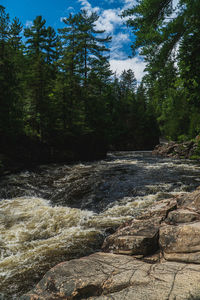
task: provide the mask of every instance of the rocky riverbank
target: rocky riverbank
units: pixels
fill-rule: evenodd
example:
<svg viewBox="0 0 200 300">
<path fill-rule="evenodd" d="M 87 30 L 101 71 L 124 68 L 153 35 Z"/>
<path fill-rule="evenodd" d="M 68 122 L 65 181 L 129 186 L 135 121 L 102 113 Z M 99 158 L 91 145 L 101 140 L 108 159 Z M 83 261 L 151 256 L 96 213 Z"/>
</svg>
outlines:
<svg viewBox="0 0 200 300">
<path fill-rule="evenodd" d="M 200 187 L 192 193 L 184 193 L 169 199 L 159 201 L 137 218 L 120 226 L 116 232 L 105 239 L 102 247 L 102 251 L 80 259 L 76 259 L 58 264 L 48 272 L 33 290 L 20 298 L 25 300 L 76 299 L 94 299 L 103 300 L 110 299 L 137 300 L 196 299 L 200 294 Z"/>
<path fill-rule="evenodd" d="M 199 143 L 200 137 L 198 136 L 194 141 L 190 141 L 181 143 L 173 142 L 173 141 L 166 143 L 162 143 L 156 146 L 152 153 L 155 155 L 159 155 L 161 156 L 177 158 L 192 159 L 200 159 L 200 148 Z"/>
</svg>

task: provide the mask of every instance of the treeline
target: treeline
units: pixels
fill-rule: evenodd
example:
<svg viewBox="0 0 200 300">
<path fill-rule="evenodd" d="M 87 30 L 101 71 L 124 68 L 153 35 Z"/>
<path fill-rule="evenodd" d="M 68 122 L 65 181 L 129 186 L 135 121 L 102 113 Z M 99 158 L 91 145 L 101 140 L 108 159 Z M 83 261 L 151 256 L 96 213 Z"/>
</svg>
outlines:
<svg viewBox="0 0 200 300">
<path fill-rule="evenodd" d="M 109 44 L 111 37 L 105 35 L 104 31 L 95 30 L 95 22 L 99 19 L 96 13 L 88 14 L 84 10 L 74 15 L 63 18 L 64 27 L 57 32 L 51 27 L 46 27 L 46 22 L 41 16 L 37 16 L 30 27 L 24 29 L 18 19 L 11 20 L 4 7 L 0 5 L 0 130 L 1 154 L 23 160 L 35 162 L 82 159 L 92 159 L 104 155 L 108 148 L 133 150 L 138 149 L 151 149 L 158 141 L 158 130 L 151 105 L 146 101 L 143 83 L 137 86 L 133 70 L 124 71 L 119 79 L 111 73 L 109 62 Z"/>
<path fill-rule="evenodd" d="M 177 1 L 165 0 L 141 0 L 131 9 L 125 11 L 123 15 L 130 18 L 127 23 L 132 29 L 136 37 L 134 44 L 132 46 L 135 53 L 139 52 L 143 55 L 147 65 L 147 74 L 143 79 L 143 83 L 147 100 L 152 103 L 162 135 L 173 140 L 184 140 L 191 139 L 200 134 L 200 0 L 181 0 Z"/>
</svg>

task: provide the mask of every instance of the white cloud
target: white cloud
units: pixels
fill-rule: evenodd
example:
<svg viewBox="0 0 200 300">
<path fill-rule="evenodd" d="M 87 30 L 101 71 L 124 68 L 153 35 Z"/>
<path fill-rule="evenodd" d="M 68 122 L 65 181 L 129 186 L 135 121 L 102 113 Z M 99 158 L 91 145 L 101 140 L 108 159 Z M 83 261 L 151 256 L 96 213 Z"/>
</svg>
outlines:
<svg viewBox="0 0 200 300">
<path fill-rule="evenodd" d="M 130 35 L 127 29 L 126 33 L 119 32 L 123 27 L 123 25 L 128 18 L 121 18 L 122 12 L 126 9 L 132 8 L 137 2 L 136 0 L 121 0 L 123 6 L 122 8 L 106 9 L 104 10 L 99 7 L 93 7 L 88 0 L 78 0 L 82 7 L 90 12 L 98 12 L 99 18 L 96 23 L 96 30 L 105 30 L 106 34 L 111 34 L 113 38 L 110 44 L 110 55 L 111 57 L 110 62 L 111 70 L 119 75 L 125 70 L 132 69 L 134 72 L 137 80 L 140 81 L 144 75 L 144 71 L 145 65 L 144 61 L 138 57 L 131 58 L 127 58 L 127 53 L 123 50 L 124 45 L 127 45 L 127 50 L 131 45 Z M 111 4 L 116 0 L 107 0 Z M 116 31 L 118 32 L 116 35 Z"/>
<path fill-rule="evenodd" d="M 97 12 L 99 16 L 99 18 L 96 23 L 96 29 L 99 30 L 104 30 L 108 33 L 113 33 L 116 28 L 123 25 L 129 17 L 122 18 L 121 15 L 124 10 L 129 8 L 133 6 L 135 2 L 135 0 L 122 0 L 123 4 L 124 4 L 122 8 L 106 9 L 104 10 L 97 6 L 96 7 L 92 7 L 91 3 L 87 0 L 78 0 L 78 1 L 81 5 L 82 9 L 84 9 L 88 11 L 88 13 L 93 12 Z M 106 0 L 111 4 L 116 0 Z"/>
<path fill-rule="evenodd" d="M 31 27 L 33 25 L 33 21 L 27 20 L 25 24 L 26 27 Z"/>
<path fill-rule="evenodd" d="M 78 3 L 79 1 L 82 7 L 82 9 L 84 9 L 88 11 L 89 13 L 92 12 L 99 12 L 100 10 L 100 8 L 98 7 L 92 7 L 92 5 L 88 2 L 90 1 L 84 0 L 78 0 Z"/>
<path fill-rule="evenodd" d="M 128 9 L 132 8 L 136 3 L 137 5 L 137 1 L 135 0 L 124 0 L 123 3 L 124 1 L 124 6 L 122 10 Z"/>
<path fill-rule="evenodd" d="M 129 46 L 130 48 L 130 38 L 128 33 L 124 33 L 120 32 L 118 34 L 114 35 L 113 36 L 112 41 L 110 45 L 110 55 L 112 59 L 123 59 L 127 58 L 127 54 L 124 52 L 123 48 L 126 43 L 128 48 Z"/>
<path fill-rule="evenodd" d="M 99 18 L 96 23 L 96 29 L 99 30 L 106 30 L 107 33 L 109 33 L 113 32 L 115 28 L 121 24 L 123 24 L 123 21 L 121 17 L 120 16 L 120 10 L 118 9 L 108 9 L 106 10 L 105 10 L 101 13 Z"/>
<path fill-rule="evenodd" d="M 145 67 L 145 62 L 140 59 L 139 57 L 136 57 L 127 59 L 122 60 L 116 59 L 111 59 L 110 62 L 110 66 L 112 71 L 119 75 L 125 70 L 131 69 L 133 71 L 138 82 L 140 82 L 145 73 L 144 71 Z"/>
<path fill-rule="evenodd" d="M 86 0 L 78 0 L 81 4 L 83 8 L 87 10 L 91 10 L 92 7 L 90 3 Z"/>
<path fill-rule="evenodd" d="M 66 9 L 68 10 L 73 10 L 74 11 L 75 10 L 74 7 L 71 6 Z"/>
<path fill-rule="evenodd" d="M 62 21 L 67 20 L 67 18 L 65 17 L 60 17 L 60 22 L 64 22 Z"/>
<path fill-rule="evenodd" d="M 173 0 L 172 3 L 174 9 L 178 6 L 179 2 L 179 0 Z"/>
<path fill-rule="evenodd" d="M 112 40 L 113 44 L 114 45 L 118 47 L 119 47 L 123 44 L 121 43 L 125 43 L 130 42 L 130 38 L 128 33 L 124 33 L 120 32 L 118 34 L 114 35 Z"/>
</svg>

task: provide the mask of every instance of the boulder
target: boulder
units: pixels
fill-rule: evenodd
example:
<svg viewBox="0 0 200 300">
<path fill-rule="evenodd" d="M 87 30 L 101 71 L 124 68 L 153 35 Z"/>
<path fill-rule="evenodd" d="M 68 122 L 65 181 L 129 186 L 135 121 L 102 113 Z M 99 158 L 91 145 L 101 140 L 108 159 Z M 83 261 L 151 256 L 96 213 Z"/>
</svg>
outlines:
<svg viewBox="0 0 200 300">
<path fill-rule="evenodd" d="M 173 153 L 175 148 L 176 148 L 177 144 L 174 142 L 168 142 L 170 143 L 161 144 L 157 145 L 153 151 L 152 153 L 155 155 L 167 156 Z"/>
<path fill-rule="evenodd" d="M 135 220 L 129 225 L 119 229 L 116 233 L 107 237 L 104 242 L 102 248 L 103 251 L 121 254 L 136 255 L 140 254 L 145 256 L 154 253 L 158 248 L 158 239 L 159 223 L 160 219 L 152 218 L 150 224 L 149 220 Z"/>
<path fill-rule="evenodd" d="M 54 300 L 58 299 L 75 300 L 90 300 L 94 299 L 103 300 L 109 299 L 120 300 L 175 300 L 198 299 L 200 292 L 200 187 L 192 193 L 184 193 L 171 199 L 166 199 L 156 203 L 136 219 L 127 222 L 119 227 L 116 232 L 105 239 L 102 248 L 104 252 L 99 252 L 83 258 L 73 260 L 59 264 L 50 270 L 37 285 L 34 289 L 20 298 L 22 300 Z"/>
<path fill-rule="evenodd" d="M 181 224 L 173 226 L 171 225 L 165 225 L 160 227 L 159 236 L 159 242 L 160 246 L 164 253 L 164 257 L 168 260 L 176 260 L 175 257 L 179 257 L 178 261 L 200 263 L 200 222 L 195 222 L 193 223 Z M 191 255 L 182 256 L 182 254 L 193 254 Z M 185 256 L 187 258 L 185 261 Z"/>
<path fill-rule="evenodd" d="M 173 224 L 182 223 L 187 223 L 192 222 L 198 220 L 200 220 L 200 215 L 194 211 L 192 211 L 188 209 L 181 209 L 177 210 L 169 212 L 168 216 L 166 220 L 166 222 L 167 222 L 173 225 Z"/>
<path fill-rule="evenodd" d="M 173 197 L 175 198 L 166 199 L 159 201 L 154 204 L 150 207 L 149 206 L 148 210 L 141 214 L 141 215 L 137 218 L 141 220 L 153 218 L 159 218 L 161 222 L 162 221 L 166 219 L 169 213 L 169 212 L 173 211 L 177 209 L 177 197 Z"/>
<path fill-rule="evenodd" d="M 22 300 L 54 300 L 58 299 L 73 300 L 96 300 L 104 300 L 108 299 L 119 300 L 174 300 L 185 300 L 190 297 L 194 297 L 199 294 L 200 289 L 199 285 L 200 279 L 200 265 L 190 264 L 185 264 L 174 262 L 163 262 L 155 264 L 147 263 L 133 258 L 129 256 L 111 254 L 109 253 L 97 253 L 80 259 L 76 259 L 59 264 L 50 270 L 37 285 L 34 289 L 20 298 Z"/>
<path fill-rule="evenodd" d="M 177 201 L 178 208 L 185 208 L 197 213 L 200 213 L 200 187 L 198 187 L 194 192 L 190 193 L 188 193 L 181 195 L 176 199 Z"/>
<path fill-rule="evenodd" d="M 146 212 L 141 215 L 140 218 L 134 220 L 123 225 L 113 234 L 107 237 L 104 242 L 102 248 L 103 251 L 121 254 L 134 255 L 141 255 L 145 256 L 154 253 L 158 250 L 158 246 L 159 230 L 160 224 L 167 216 L 169 212 L 177 207 L 176 199 L 166 199 L 155 204 Z"/>
<path fill-rule="evenodd" d="M 178 143 L 173 142 L 163 143 L 156 146 L 152 153 L 155 155 L 159 155 L 168 157 L 181 158 L 189 158 L 196 153 L 197 146 L 197 142 L 189 141 L 188 142 Z"/>
</svg>

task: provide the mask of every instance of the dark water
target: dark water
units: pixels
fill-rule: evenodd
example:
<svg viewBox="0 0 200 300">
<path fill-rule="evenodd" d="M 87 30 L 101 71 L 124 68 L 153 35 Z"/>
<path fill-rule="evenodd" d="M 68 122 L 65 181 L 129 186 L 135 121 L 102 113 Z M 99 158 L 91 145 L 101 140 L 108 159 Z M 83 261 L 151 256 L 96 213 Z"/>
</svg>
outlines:
<svg viewBox="0 0 200 300">
<path fill-rule="evenodd" d="M 132 218 L 154 202 L 164 198 L 168 198 L 175 194 L 186 193 L 193 190 L 200 185 L 200 166 L 190 161 L 153 157 L 150 152 L 118 152 L 109 154 L 107 159 L 102 161 L 69 165 L 55 165 L 41 166 L 33 172 L 28 171 L 17 174 L 7 176 L 1 179 L 0 186 L 0 233 L 0 292 L 3 299 L 18 299 L 19 295 L 30 289 L 50 267 L 61 261 L 88 254 L 100 248 L 103 238 L 111 229 Z"/>
</svg>

